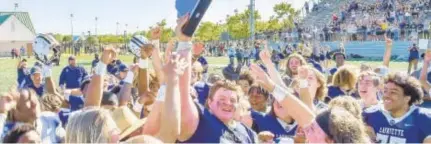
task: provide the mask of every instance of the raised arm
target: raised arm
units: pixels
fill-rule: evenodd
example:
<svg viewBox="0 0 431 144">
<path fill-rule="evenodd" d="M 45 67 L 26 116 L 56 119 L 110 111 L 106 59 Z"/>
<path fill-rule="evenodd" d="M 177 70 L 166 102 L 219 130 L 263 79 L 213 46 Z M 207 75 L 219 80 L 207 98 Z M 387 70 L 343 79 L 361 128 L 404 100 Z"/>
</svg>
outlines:
<svg viewBox="0 0 431 144">
<path fill-rule="evenodd" d="M 270 58 L 271 58 L 270 54 L 268 50 L 268 46 L 266 41 L 263 42 L 263 43 L 265 47 L 264 50 L 261 51 L 260 54 L 259 53 L 261 59 L 265 65 L 268 71 L 270 77 L 272 81 L 276 83 L 276 84 L 281 86 L 287 89 L 287 87 L 284 83 L 281 77 L 281 76 L 275 67 L 275 66 L 272 62 Z"/>
<path fill-rule="evenodd" d="M 153 51 L 152 52 L 152 59 L 153 67 L 155 71 L 155 73 L 158 79 L 160 84 L 163 84 L 165 80 L 164 79 L 165 76 L 163 75 L 162 68 L 162 61 L 160 55 L 160 42 L 159 42 L 162 32 L 160 27 L 158 27 L 156 28 L 151 30 L 151 37 L 152 43 L 154 47 Z"/>
<path fill-rule="evenodd" d="M 161 124 L 160 130 L 158 136 L 163 142 L 168 143 L 173 143 L 176 141 L 181 129 L 180 125 L 181 121 L 181 108 L 180 104 L 179 83 L 179 75 L 183 74 L 184 68 L 188 65 L 183 58 L 181 62 L 179 59 L 179 56 L 173 55 L 172 59 L 164 66 L 164 73 L 166 77 L 166 95 L 164 105 L 162 108 L 161 117 Z"/>
<path fill-rule="evenodd" d="M 107 70 L 106 66 L 116 58 L 117 54 L 113 48 L 105 48 L 103 52 L 101 57 L 101 61 L 99 62 L 95 68 L 95 73 L 92 77 L 91 81 L 89 84 L 88 89 L 86 93 L 85 102 L 84 106 L 87 107 L 99 107 L 101 102 L 103 90 L 103 80 Z"/>
<path fill-rule="evenodd" d="M 187 140 L 193 135 L 197 128 L 199 121 L 199 117 L 198 110 L 193 101 L 190 95 L 190 91 L 191 85 L 190 86 L 191 76 L 191 54 L 190 49 L 192 48 L 191 37 L 186 36 L 182 32 L 182 28 L 187 21 L 190 15 L 186 15 L 178 20 L 178 24 L 176 28 L 176 35 L 179 41 L 177 52 L 181 55 L 181 57 L 185 59 L 187 64 L 187 68 L 185 70 L 183 75 L 179 77 L 180 90 L 181 102 L 181 131 L 178 140 L 183 141 Z"/>
<path fill-rule="evenodd" d="M 46 65 L 44 66 L 43 67 L 43 75 L 45 78 L 46 83 L 45 88 L 46 89 L 48 93 L 52 94 L 56 93 L 56 87 L 54 83 L 54 80 L 52 78 L 52 71 L 51 66 Z"/>
<path fill-rule="evenodd" d="M 384 55 L 383 60 L 383 65 L 387 67 L 388 69 L 389 67 L 390 60 L 391 58 L 392 44 L 392 40 L 385 35 L 384 38 L 385 36 L 385 44 L 386 42 L 385 46 L 386 46 Z"/>
<path fill-rule="evenodd" d="M 118 96 L 119 96 L 119 106 L 124 106 L 128 104 L 132 99 L 131 92 L 131 90 L 133 86 L 134 75 L 133 70 L 136 66 L 133 67 L 131 67 L 129 72 L 127 74 L 124 80 L 123 79 L 124 83 L 122 87 Z"/>
<path fill-rule="evenodd" d="M 260 85 L 266 89 L 271 92 L 275 99 L 279 102 L 281 106 L 286 107 L 290 110 L 286 112 L 295 119 L 299 125 L 300 126 L 302 127 L 310 125 L 313 121 L 315 117 L 315 115 L 309 107 L 302 102 L 294 95 L 292 90 L 286 89 L 280 86 L 275 84 L 263 70 L 258 66 L 253 64 L 251 68 L 251 73 L 255 76 L 257 81 Z"/>
<path fill-rule="evenodd" d="M 429 91 L 431 87 L 427 80 L 427 75 L 428 69 L 431 59 L 431 50 L 427 50 L 425 55 L 424 57 L 424 61 L 420 76 L 420 79 L 419 79 L 423 87 L 426 91 L 427 92 Z"/>
</svg>

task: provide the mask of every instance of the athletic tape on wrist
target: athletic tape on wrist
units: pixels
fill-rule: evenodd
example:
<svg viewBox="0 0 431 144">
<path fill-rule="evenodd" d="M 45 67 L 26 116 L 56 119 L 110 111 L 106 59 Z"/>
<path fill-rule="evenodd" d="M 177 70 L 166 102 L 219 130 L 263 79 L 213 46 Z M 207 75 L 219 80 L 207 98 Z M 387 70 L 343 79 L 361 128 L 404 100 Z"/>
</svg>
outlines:
<svg viewBox="0 0 431 144">
<path fill-rule="evenodd" d="M 107 65 L 104 63 L 100 61 L 101 62 L 98 62 L 97 66 L 94 68 L 95 72 L 95 74 L 99 75 L 103 75 L 106 74 L 107 69 Z"/>
<path fill-rule="evenodd" d="M 191 42 L 179 42 L 178 44 L 177 53 L 178 51 L 187 50 L 188 49 L 189 51 L 192 47 L 193 46 Z"/>
<path fill-rule="evenodd" d="M 300 80 L 299 83 L 299 87 L 302 88 L 307 88 L 308 86 L 308 81 L 306 80 Z"/>
<path fill-rule="evenodd" d="M 273 90 L 272 94 L 274 97 L 278 102 L 282 102 L 286 96 L 286 94 L 282 87 L 281 87 L 277 85 L 273 88 L 275 89 Z"/>
<path fill-rule="evenodd" d="M 139 68 L 143 69 L 147 69 L 148 67 L 148 62 L 149 64 L 148 59 L 139 59 L 139 65 L 138 63 Z"/>
</svg>

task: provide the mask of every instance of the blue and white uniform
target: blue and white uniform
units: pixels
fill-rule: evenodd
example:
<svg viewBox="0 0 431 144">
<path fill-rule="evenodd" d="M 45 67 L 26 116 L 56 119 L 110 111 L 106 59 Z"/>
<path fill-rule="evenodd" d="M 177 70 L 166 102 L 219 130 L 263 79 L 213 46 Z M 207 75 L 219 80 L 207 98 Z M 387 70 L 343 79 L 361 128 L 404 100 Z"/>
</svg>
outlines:
<svg viewBox="0 0 431 144">
<path fill-rule="evenodd" d="M 421 143 L 427 138 L 431 138 L 431 113 L 430 109 L 420 108 L 416 106 L 411 106 L 409 110 L 401 117 L 397 118 L 393 118 L 388 111 L 384 110 L 383 105 L 377 105 L 366 109 L 363 114 L 365 123 L 372 127 L 376 134 L 376 142 L 381 143 Z"/>
</svg>

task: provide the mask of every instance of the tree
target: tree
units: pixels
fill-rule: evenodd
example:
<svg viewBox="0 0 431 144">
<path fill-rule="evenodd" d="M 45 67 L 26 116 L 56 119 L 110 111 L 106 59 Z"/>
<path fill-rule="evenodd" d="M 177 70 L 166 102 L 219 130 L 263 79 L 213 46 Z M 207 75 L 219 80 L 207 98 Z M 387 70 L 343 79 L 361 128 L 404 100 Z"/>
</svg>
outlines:
<svg viewBox="0 0 431 144">
<path fill-rule="evenodd" d="M 197 30 L 196 29 L 195 35 L 195 39 L 199 41 L 212 41 L 219 40 L 220 36 L 222 32 L 222 27 L 220 24 L 216 24 L 212 22 L 202 22 Z"/>
<path fill-rule="evenodd" d="M 277 4 L 273 7 L 273 11 L 276 13 L 277 19 L 281 21 L 281 24 L 283 28 L 293 28 L 294 26 L 294 18 L 300 13 L 294 9 L 291 4 L 290 4 L 286 2 L 282 2 L 282 3 Z"/>
<path fill-rule="evenodd" d="M 249 23 L 250 11 L 251 10 L 247 9 L 246 10 L 240 13 L 235 13 L 234 15 L 230 16 L 227 17 L 227 29 L 232 38 L 237 39 L 242 39 L 249 38 L 250 36 Z M 261 17 L 258 11 L 255 11 L 254 14 L 254 20 L 257 22 Z"/>
</svg>

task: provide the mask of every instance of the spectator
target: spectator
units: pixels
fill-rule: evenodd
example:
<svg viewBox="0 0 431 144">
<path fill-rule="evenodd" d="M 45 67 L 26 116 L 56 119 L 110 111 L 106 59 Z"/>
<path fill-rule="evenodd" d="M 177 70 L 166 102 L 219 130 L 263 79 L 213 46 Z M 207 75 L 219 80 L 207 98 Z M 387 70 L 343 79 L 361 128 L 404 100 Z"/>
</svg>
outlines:
<svg viewBox="0 0 431 144">
<path fill-rule="evenodd" d="M 412 65 L 414 66 L 413 69 L 415 72 L 417 69 L 417 68 L 419 57 L 419 48 L 415 45 L 417 44 L 413 44 L 413 46 L 408 49 L 409 53 L 409 59 L 408 63 L 409 61 L 408 70 L 408 74 L 410 74 L 412 66 Z"/>
</svg>

